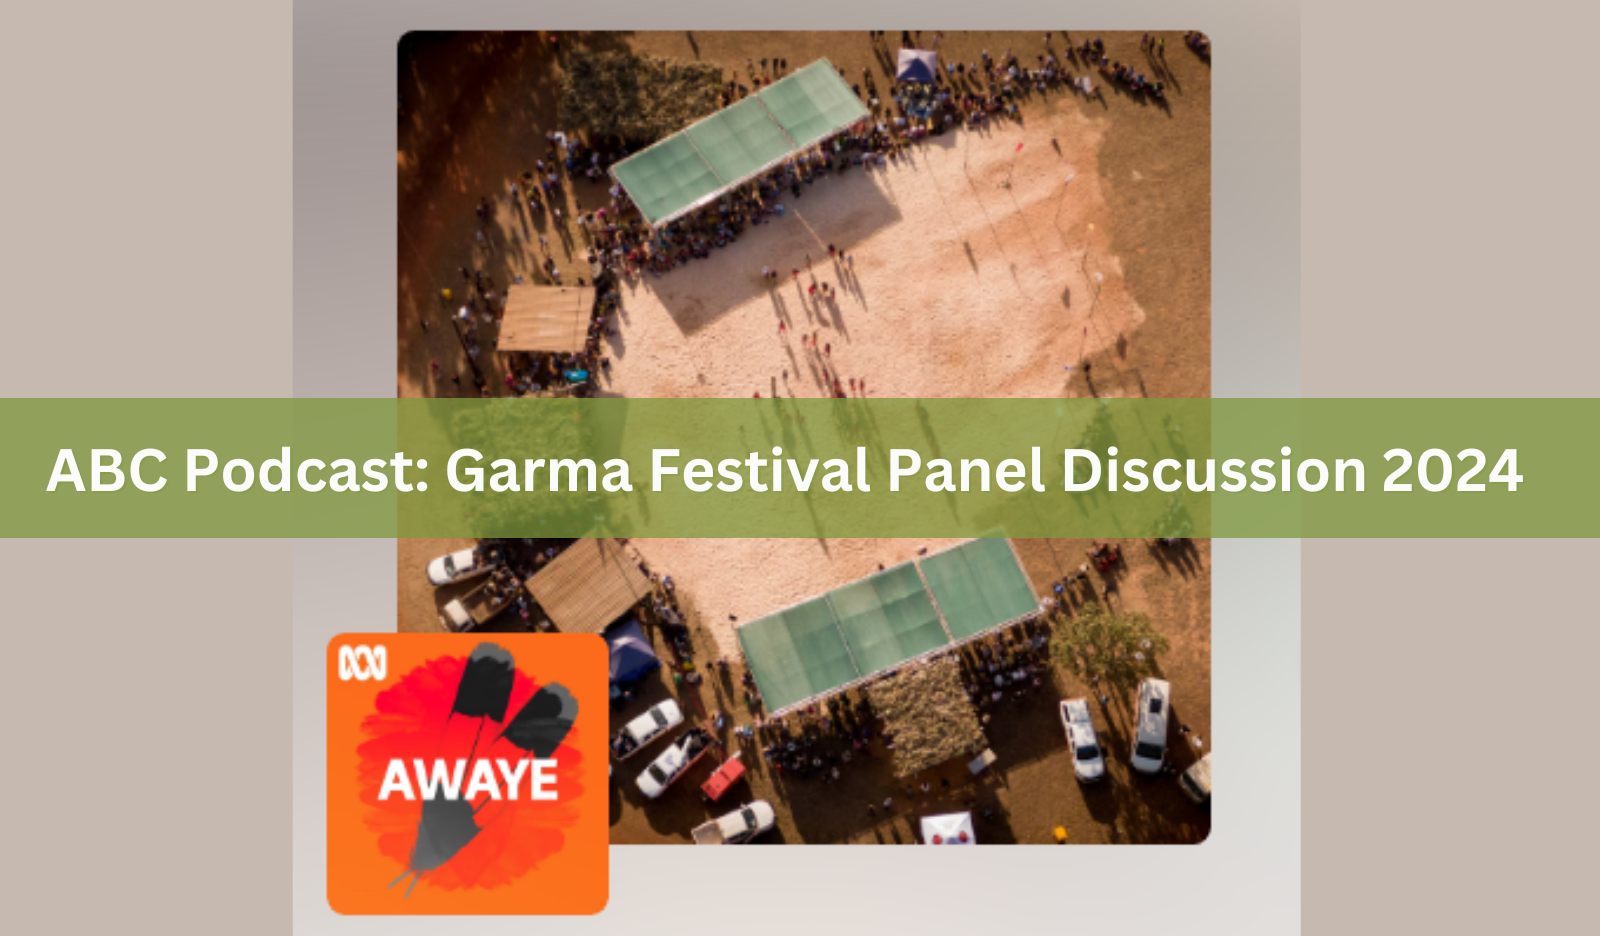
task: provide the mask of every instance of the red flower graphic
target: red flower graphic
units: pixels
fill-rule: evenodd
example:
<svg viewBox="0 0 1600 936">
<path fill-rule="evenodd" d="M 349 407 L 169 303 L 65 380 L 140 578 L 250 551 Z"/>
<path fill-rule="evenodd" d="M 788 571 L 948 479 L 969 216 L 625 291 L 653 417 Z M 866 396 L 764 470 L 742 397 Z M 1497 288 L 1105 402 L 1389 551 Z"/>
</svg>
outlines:
<svg viewBox="0 0 1600 936">
<path fill-rule="evenodd" d="M 576 731 L 551 733 L 539 724 L 533 729 L 544 742 L 528 743 L 527 723 L 546 721 L 544 704 L 566 691 L 552 684 L 539 701 L 534 698 L 544 687 L 520 669 L 513 669 L 510 656 L 491 644 L 483 644 L 469 657 L 438 657 L 413 670 L 376 698 L 376 712 L 364 718 L 360 729 L 367 739 L 358 748 L 358 785 L 367 827 L 379 835 L 379 851 L 396 862 L 397 880 L 415 872 L 416 880 L 446 890 L 499 888 L 511 884 L 564 847 L 564 831 L 578 819 L 574 803 L 582 791 L 582 756 L 566 741 L 576 741 Z M 480 794 L 475 803 L 431 804 L 453 806 L 468 830 L 465 843 L 433 848 L 433 861 L 424 861 L 424 805 L 420 795 L 410 801 L 401 796 L 378 799 L 390 761 L 399 759 L 409 767 L 416 759 L 431 765 L 440 758 L 453 766 L 458 759 L 516 762 L 532 757 L 554 758 L 556 800 L 530 800 L 525 779 L 515 801 L 502 787 L 500 802 Z M 504 697 L 505 684 L 492 688 L 502 694 L 494 704 L 463 709 L 470 673 L 486 647 L 501 654 L 509 682 L 509 698 Z"/>
</svg>

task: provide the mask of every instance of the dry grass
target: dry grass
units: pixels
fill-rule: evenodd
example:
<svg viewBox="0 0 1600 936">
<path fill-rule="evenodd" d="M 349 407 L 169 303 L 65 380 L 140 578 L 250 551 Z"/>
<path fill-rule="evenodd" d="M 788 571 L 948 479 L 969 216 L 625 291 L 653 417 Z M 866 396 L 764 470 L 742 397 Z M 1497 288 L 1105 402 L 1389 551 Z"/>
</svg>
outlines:
<svg viewBox="0 0 1600 936">
<path fill-rule="evenodd" d="M 868 693 L 873 705 L 894 743 L 894 767 L 896 776 L 903 777 L 938 766 L 957 757 L 976 753 L 988 745 L 976 713 L 963 687 L 958 663 L 954 657 L 947 657 L 912 668 L 870 687 Z"/>
<path fill-rule="evenodd" d="M 718 110 L 722 83 L 722 67 L 679 59 L 611 53 L 576 54 L 567 62 L 561 81 L 559 124 L 569 129 L 587 129 L 592 141 L 616 136 L 633 144 L 651 144 Z"/>
</svg>

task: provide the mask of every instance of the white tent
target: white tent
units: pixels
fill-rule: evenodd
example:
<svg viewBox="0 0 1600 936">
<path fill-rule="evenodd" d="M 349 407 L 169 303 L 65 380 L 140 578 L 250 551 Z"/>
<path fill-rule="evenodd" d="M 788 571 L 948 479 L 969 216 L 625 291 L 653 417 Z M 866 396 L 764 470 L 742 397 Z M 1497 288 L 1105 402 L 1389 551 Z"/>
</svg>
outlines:
<svg viewBox="0 0 1600 936">
<path fill-rule="evenodd" d="M 961 813 L 924 817 L 921 821 L 921 829 L 923 844 L 932 845 L 977 844 L 970 811 Z"/>
</svg>

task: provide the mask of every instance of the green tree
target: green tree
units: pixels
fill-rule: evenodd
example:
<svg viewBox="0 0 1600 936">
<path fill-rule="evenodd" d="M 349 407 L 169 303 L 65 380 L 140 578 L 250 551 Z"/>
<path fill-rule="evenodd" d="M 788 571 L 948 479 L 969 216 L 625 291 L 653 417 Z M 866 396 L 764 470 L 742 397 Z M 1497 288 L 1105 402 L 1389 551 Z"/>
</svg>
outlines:
<svg viewBox="0 0 1600 936">
<path fill-rule="evenodd" d="M 564 64 L 558 113 L 558 124 L 568 130 L 587 130 L 592 142 L 615 136 L 633 145 L 649 145 L 720 109 L 723 80 L 722 66 L 701 62 L 634 55 L 622 52 L 576 53 Z"/>
<path fill-rule="evenodd" d="M 1147 616 L 1137 612 L 1113 612 L 1094 602 L 1083 605 L 1076 618 L 1070 618 L 1051 637 L 1052 656 L 1079 678 L 1099 678 L 1119 689 L 1130 689 L 1143 678 L 1154 673 L 1158 655 L 1169 650 L 1169 641 L 1156 630 Z"/>
</svg>

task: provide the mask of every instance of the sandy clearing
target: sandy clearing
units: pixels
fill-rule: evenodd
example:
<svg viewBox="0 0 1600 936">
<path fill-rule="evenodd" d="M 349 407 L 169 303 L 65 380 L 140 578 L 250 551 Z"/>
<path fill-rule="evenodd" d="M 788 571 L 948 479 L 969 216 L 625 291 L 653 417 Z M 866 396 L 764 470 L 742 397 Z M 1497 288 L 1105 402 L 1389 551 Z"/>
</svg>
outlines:
<svg viewBox="0 0 1600 936">
<path fill-rule="evenodd" d="M 658 278 L 647 275 L 625 286 L 620 336 L 611 341 L 612 373 L 605 392 L 628 397 L 746 396 L 754 392 L 825 396 L 824 371 L 866 381 L 870 396 L 1051 396 L 1066 393 L 1066 366 L 1129 339 L 1146 318 L 1123 284 L 1120 261 L 1104 249 L 1107 211 L 1094 166 L 1108 119 L 1090 117 L 1056 97 L 1024 126 L 1003 122 L 978 132 L 960 132 L 933 138 L 884 170 L 853 170 L 804 188 L 801 199 L 785 198 L 786 218 L 747 231 L 737 243 Z M 834 300 L 807 295 L 812 281 L 835 286 Z M 775 288 L 764 285 L 759 272 L 768 265 L 783 274 Z M 828 259 L 829 243 L 854 257 L 853 266 Z M 832 353 L 805 348 L 801 334 L 811 334 Z"/>
<path fill-rule="evenodd" d="M 659 278 L 646 276 L 627 285 L 607 393 L 631 397 L 694 397 L 825 394 L 824 373 L 866 381 L 868 394 L 879 396 L 1056 396 L 1067 392 L 1065 365 L 1110 349 L 1138 329 L 1145 317 L 1124 286 L 1118 259 L 1102 251 L 1105 205 L 1094 168 L 1106 123 L 1057 100 L 1024 126 L 1009 124 L 934 138 L 884 169 L 827 178 L 784 200 L 786 217 L 748 232 L 735 244 Z M 737 655 L 739 625 L 909 558 L 922 546 L 935 551 L 959 540 L 653 539 L 634 542 L 651 567 L 691 584 L 697 611 L 724 653 Z M 813 281 L 835 285 L 836 300 L 812 299 L 806 289 Z M 763 265 L 783 273 L 775 288 L 761 282 Z M 829 259 L 829 244 L 854 257 L 854 265 Z M 811 333 L 828 352 L 806 348 L 800 335 Z"/>
</svg>

